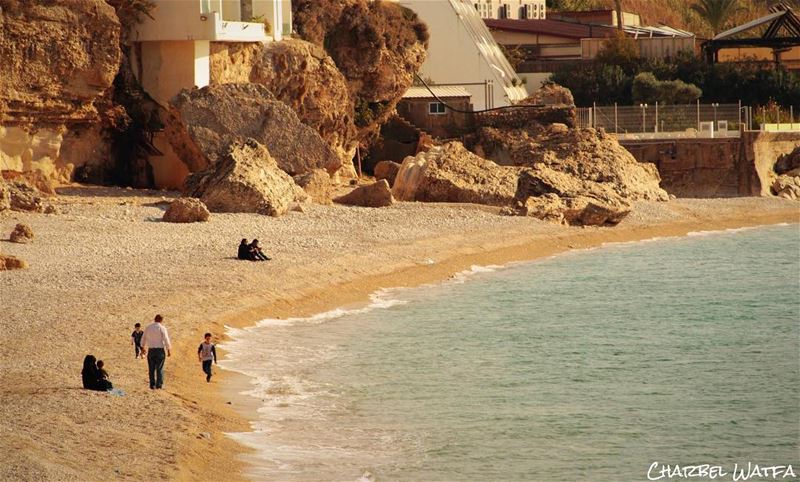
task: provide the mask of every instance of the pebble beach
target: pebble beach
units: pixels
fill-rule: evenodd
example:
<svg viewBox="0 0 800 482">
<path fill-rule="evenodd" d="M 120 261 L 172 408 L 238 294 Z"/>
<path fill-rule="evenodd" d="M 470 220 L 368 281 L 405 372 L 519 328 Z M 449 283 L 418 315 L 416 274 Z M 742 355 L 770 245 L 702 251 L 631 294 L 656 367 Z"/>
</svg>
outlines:
<svg viewBox="0 0 800 482">
<path fill-rule="evenodd" d="M 241 480 L 242 463 L 236 455 L 246 450 L 224 435 L 249 428 L 234 390 L 227 389 L 235 377 L 219 369 L 211 384 L 206 384 L 195 353 L 204 332 L 213 332 L 215 342 L 223 341 L 226 326 L 248 326 L 266 317 L 305 316 L 338 306 L 364 302 L 369 294 L 381 288 L 414 285 L 441 280 L 471 266 L 525 260 L 604 243 L 683 235 L 688 232 L 800 221 L 798 203 L 774 198 L 684 199 L 661 203 L 638 202 L 633 213 L 615 228 L 566 227 L 529 218 L 500 216 L 497 209 L 471 205 L 404 203 L 381 209 L 312 205 L 278 218 L 249 214 L 213 214 L 206 223 L 172 224 L 160 221 L 165 208 L 176 193 L 80 186 L 63 188 L 52 201 L 59 214 L 9 213 L 0 218 L 0 253 L 21 257 L 31 265 L 27 270 L 0 272 L 2 392 L 0 439 L 5 460 L 0 469 L 1 480 L 107 480 L 112 479 Z M 135 359 L 129 336 L 136 321 L 146 326 L 156 314 L 163 314 L 175 348 L 166 362 L 165 390 L 149 391 L 145 361 Z M 123 396 L 81 390 L 80 367 L 86 353 L 104 360 L 114 386 L 125 392 Z M 272 261 L 259 263 L 235 260 L 239 240 L 256 237 Z M 29 224 L 36 238 L 29 245 L 8 242 L 8 235 L 19 222 Z"/>
</svg>

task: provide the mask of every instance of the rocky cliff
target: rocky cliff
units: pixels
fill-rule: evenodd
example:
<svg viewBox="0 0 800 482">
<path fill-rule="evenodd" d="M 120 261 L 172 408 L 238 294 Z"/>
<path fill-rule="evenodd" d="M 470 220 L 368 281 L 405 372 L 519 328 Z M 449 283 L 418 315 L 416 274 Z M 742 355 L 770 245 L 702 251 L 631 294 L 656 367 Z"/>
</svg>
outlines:
<svg viewBox="0 0 800 482">
<path fill-rule="evenodd" d="M 70 178 L 71 166 L 107 160 L 108 149 L 102 145 L 97 100 L 111 85 L 118 70 L 120 58 L 119 40 L 120 24 L 112 7 L 102 0 L 42 0 L 38 1 L 0 0 L 0 63 L 2 67 L 0 78 L 0 169 L 25 170 L 39 169 L 49 175 Z"/>
</svg>

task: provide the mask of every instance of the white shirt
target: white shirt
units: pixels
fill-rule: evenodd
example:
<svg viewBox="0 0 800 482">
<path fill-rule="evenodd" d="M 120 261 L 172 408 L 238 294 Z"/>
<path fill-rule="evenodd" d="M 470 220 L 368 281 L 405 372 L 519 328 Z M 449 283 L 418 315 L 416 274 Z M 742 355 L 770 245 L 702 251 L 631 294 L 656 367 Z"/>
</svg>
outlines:
<svg viewBox="0 0 800 482">
<path fill-rule="evenodd" d="M 154 322 L 145 328 L 141 343 L 142 347 L 153 348 L 163 348 L 169 350 L 172 348 L 166 327 L 161 323 Z"/>
</svg>

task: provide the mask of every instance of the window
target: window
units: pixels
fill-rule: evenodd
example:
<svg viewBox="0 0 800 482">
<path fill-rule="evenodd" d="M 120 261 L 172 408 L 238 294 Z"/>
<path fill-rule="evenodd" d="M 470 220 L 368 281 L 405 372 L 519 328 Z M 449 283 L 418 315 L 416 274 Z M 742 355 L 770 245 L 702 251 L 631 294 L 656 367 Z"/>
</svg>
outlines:
<svg viewBox="0 0 800 482">
<path fill-rule="evenodd" d="M 444 115 L 446 112 L 446 107 L 444 103 L 436 102 L 430 102 L 429 105 L 429 115 Z"/>
</svg>

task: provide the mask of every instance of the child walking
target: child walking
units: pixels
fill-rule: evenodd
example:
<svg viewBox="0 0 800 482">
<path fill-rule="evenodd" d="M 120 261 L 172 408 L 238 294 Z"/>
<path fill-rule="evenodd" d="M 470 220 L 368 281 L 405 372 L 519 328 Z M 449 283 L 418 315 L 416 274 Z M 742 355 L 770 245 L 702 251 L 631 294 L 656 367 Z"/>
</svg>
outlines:
<svg viewBox="0 0 800 482">
<path fill-rule="evenodd" d="M 212 376 L 212 371 L 211 367 L 212 361 L 217 364 L 215 345 L 211 343 L 211 333 L 205 333 L 204 338 L 204 342 L 201 343 L 198 348 L 198 358 L 202 365 L 202 369 L 206 376 L 206 381 L 209 382 Z"/>
<path fill-rule="evenodd" d="M 135 345 L 135 358 L 145 358 L 142 350 L 141 343 L 142 337 L 144 332 L 141 328 L 141 323 L 135 323 L 134 330 L 131 335 L 131 343 Z"/>
</svg>

